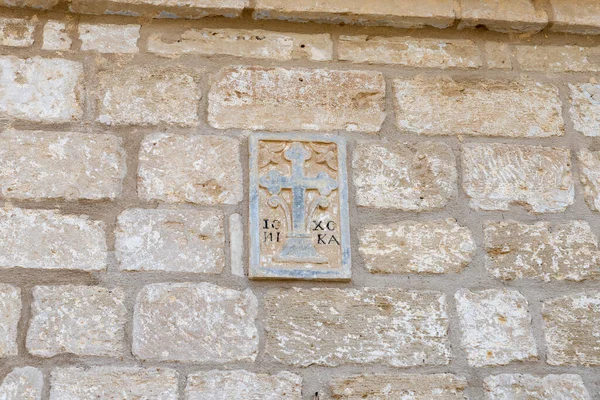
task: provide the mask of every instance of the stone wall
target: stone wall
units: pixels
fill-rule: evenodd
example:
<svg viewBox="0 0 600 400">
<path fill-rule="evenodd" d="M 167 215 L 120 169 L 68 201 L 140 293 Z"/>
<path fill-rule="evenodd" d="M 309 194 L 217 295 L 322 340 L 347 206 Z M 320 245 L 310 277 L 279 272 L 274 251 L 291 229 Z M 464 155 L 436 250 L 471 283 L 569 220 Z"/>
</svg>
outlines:
<svg viewBox="0 0 600 400">
<path fill-rule="evenodd" d="M 0 0 L 0 30 L 0 359 L 1 399 L 600 399 L 600 141 L 600 4 L 591 0 L 430 1 L 300 0 Z M 257 133 L 330 133 L 347 141 L 351 280 L 250 280 L 249 141 Z"/>
</svg>

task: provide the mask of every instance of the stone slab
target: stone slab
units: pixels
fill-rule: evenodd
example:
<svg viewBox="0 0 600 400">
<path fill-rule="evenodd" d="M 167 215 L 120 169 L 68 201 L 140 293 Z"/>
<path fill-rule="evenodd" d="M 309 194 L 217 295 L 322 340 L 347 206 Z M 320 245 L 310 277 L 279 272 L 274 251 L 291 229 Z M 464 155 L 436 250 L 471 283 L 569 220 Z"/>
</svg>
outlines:
<svg viewBox="0 0 600 400">
<path fill-rule="evenodd" d="M 484 381 L 484 391 L 488 400 L 543 400 L 548 399 L 581 400 L 591 400 L 581 376 L 572 374 L 537 376 L 526 374 L 503 374 L 487 377 Z"/>
<path fill-rule="evenodd" d="M 43 372 L 36 368 L 27 366 L 27 367 L 13 369 L 4 379 L 0 387 L 0 399 L 5 400 L 41 400 L 44 381 Z"/>
<path fill-rule="evenodd" d="M 21 311 L 22 307 L 21 296 L 21 290 L 15 286 L 4 284 L 0 284 L 0 359 L 9 356 L 14 356 L 18 355 L 17 332 L 19 322 L 21 318 Z"/>
</svg>

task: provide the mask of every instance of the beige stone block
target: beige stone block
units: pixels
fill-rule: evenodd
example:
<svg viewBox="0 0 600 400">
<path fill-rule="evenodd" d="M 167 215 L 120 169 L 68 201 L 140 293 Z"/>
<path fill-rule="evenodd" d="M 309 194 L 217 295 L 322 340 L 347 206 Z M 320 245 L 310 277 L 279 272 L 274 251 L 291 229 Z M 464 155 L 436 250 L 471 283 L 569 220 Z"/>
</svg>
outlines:
<svg viewBox="0 0 600 400">
<path fill-rule="evenodd" d="M 385 82 L 382 73 L 371 71 L 343 71 L 323 69 L 286 68 L 274 67 L 240 67 L 225 67 L 213 78 L 209 96 L 208 121 L 214 128 L 225 129 L 231 128 L 274 131 L 291 131 L 295 130 L 322 131 L 341 130 L 352 131 L 379 132 L 384 119 Z"/>
<path fill-rule="evenodd" d="M 551 22 L 550 30 L 560 32 L 564 32 L 577 34 L 594 35 L 600 34 L 600 3 L 594 0 L 550 0 L 550 4 L 552 9 L 553 15 Z"/>
<path fill-rule="evenodd" d="M 509 44 L 500 42 L 485 42 L 485 50 L 487 61 L 487 67 L 490 69 L 502 69 L 511 70 L 513 69 L 511 52 Z"/>
<path fill-rule="evenodd" d="M 14 47 L 30 47 L 34 42 L 34 36 L 33 36 L 36 23 L 31 20 L 15 18 L 0 18 L 0 45 Z"/>
<path fill-rule="evenodd" d="M 413 79 L 394 79 L 394 88 L 396 123 L 400 130 L 423 135 L 463 135 L 505 137 L 541 137 L 560 136 L 564 134 L 564 124 L 558 87 L 529 81 L 462 80 L 458 81 L 448 78 L 434 78 L 421 76 Z"/>
<path fill-rule="evenodd" d="M 116 357 L 123 356 L 125 348 L 125 329 L 126 315 L 125 296 L 123 290 L 119 288 L 110 289 L 97 286 L 82 286 L 65 285 L 61 286 L 37 286 L 33 288 L 32 315 L 27 333 L 26 346 L 29 353 L 36 356 L 49 358 L 59 354 L 72 354 L 82 356 L 93 356 Z"/>
<path fill-rule="evenodd" d="M 537 71 L 558 73 L 565 72 L 596 72 L 600 71 L 600 47 L 584 47 L 568 45 L 563 46 L 555 45 L 515 45 L 514 49 L 515 56 L 522 70 L 527 71 Z"/>
<path fill-rule="evenodd" d="M 461 272 L 470 262 L 476 247 L 471 233 L 468 228 L 460 226 L 453 218 L 444 220 L 418 221 L 407 221 L 391 224 L 370 225 L 361 230 L 359 239 L 360 243 L 359 251 L 369 272 L 374 273 L 432 273 L 437 274 Z"/>
<path fill-rule="evenodd" d="M 158 360 L 201 363 L 205 362 L 222 363 L 239 361 L 252 362 L 257 358 L 259 339 L 255 322 L 258 312 L 258 300 L 249 288 L 242 292 L 208 283 L 163 283 L 147 285 L 139 292 L 135 307 L 133 322 L 133 354 L 143 360 Z"/>
<path fill-rule="evenodd" d="M 497 144 L 473 144 L 465 144 L 462 150 L 463 188 L 470 200 L 470 204 L 473 209 L 488 210 L 509 210 L 510 206 L 518 205 L 534 213 L 552 213 L 565 211 L 574 201 L 574 184 L 571 171 L 570 151 L 566 148 Z"/>
<path fill-rule="evenodd" d="M 409 211 L 425 211 L 443 208 L 457 194 L 457 176 L 455 156 L 448 145 L 438 142 L 420 142 L 413 145 L 404 144 L 400 142 L 365 142 L 357 142 L 352 163 L 354 184 L 356 189 L 356 202 L 359 206 L 398 209 Z"/>
<path fill-rule="evenodd" d="M 542 312 L 544 323 L 544 330 L 547 353 L 547 363 L 551 365 L 600 365 L 600 292 L 595 289 L 582 293 L 559 297 L 544 301 Z"/>
<path fill-rule="evenodd" d="M 515 361 L 521 361 L 536 360 L 538 354 L 531 324 L 531 318 L 528 311 L 528 303 L 524 296 L 516 290 L 510 289 L 492 289 L 476 291 L 461 289 L 455 294 L 456 306 L 462 332 L 461 342 L 470 366 L 477 367 L 496 365 L 505 365 Z"/>
<path fill-rule="evenodd" d="M 209 273 L 218 274 L 222 272 L 225 264 L 223 214 L 217 211 L 179 210 L 161 210 L 129 209 L 120 214 L 117 221 L 115 250 L 120 269 L 127 271 L 155 271 L 201 273 Z"/>
<path fill-rule="evenodd" d="M 180 35 L 157 33 L 151 34 L 148 39 L 148 51 L 167 57 L 176 57 L 187 54 L 202 55 L 229 55 L 239 57 L 286 61 L 294 59 L 305 59 L 313 61 L 332 61 L 333 43 L 329 34 L 308 34 L 284 33 L 261 30 L 229 29 L 188 29 Z"/>
<path fill-rule="evenodd" d="M 281 371 L 275 375 L 267 374 L 258 374 L 242 370 L 224 371 L 213 370 L 204 372 L 199 372 L 188 375 L 185 396 L 186 400 L 209 400 L 232 399 L 257 400 L 277 400 L 282 399 L 301 400 L 302 378 L 298 375 L 285 371 Z"/>
<path fill-rule="evenodd" d="M 21 291 L 19 288 L 5 284 L 0 284 L 0 358 L 11 356 L 16 356 L 18 353 L 17 336 L 18 334 L 17 330 L 21 315 L 21 310 L 22 306 L 21 299 Z"/>
<path fill-rule="evenodd" d="M 579 165 L 579 179 L 583 186 L 584 194 L 584 198 L 587 204 L 592 211 L 600 211 L 600 151 L 591 151 L 586 149 L 582 149 L 577 153 Z"/>
<path fill-rule="evenodd" d="M 589 395 L 580 376 L 571 374 L 555 375 L 537 376 L 526 374 L 502 374 L 500 375 L 490 376 L 484 380 L 484 388 L 487 400 L 503 400 L 507 399 L 522 400 L 541 400 L 548 399 L 583 400 L 592 400 Z"/>
<path fill-rule="evenodd" d="M 581 84 L 569 84 L 571 105 L 570 110 L 570 115 L 575 130 L 587 136 L 594 137 L 600 136 L 600 85 L 589 83 Z"/>
<path fill-rule="evenodd" d="M 491 30 L 501 32 L 540 32 L 548 23 L 548 16 L 541 6 L 536 4 L 536 0 L 461 0 L 461 9 L 462 11 L 459 29 L 483 25 Z"/>
<path fill-rule="evenodd" d="M 81 44 L 81 51 L 95 51 L 101 53 L 135 53 L 139 52 L 137 45 L 140 35 L 140 25 L 91 24 L 83 23 L 78 26 L 79 37 Z"/>
<path fill-rule="evenodd" d="M 123 15 L 126 16 L 139 16 L 170 19 L 177 18 L 185 18 L 196 19 L 211 16 L 215 16 L 236 17 L 240 15 L 244 8 L 249 5 L 249 0 L 109 0 L 105 1 L 89 0 L 70 0 L 70 11 L 78 13 L 93 14 Z"/>
<path fill-rule="evenodd" d="M 67 51 L 71 49 L 72 44 L 72 40 L 69 35 L 67 25 L 63 22 L 54 20 L 50 20 L 44 25 L 43 32 L 43 40 L 42 49 L 52 51 Z"/>
<path fill-rule="evenodd" d="M 8 7 L 29 7 L 37 9 L 49 9 L 53 7 L 57 4 L 59 0 L 0 0 L 0 5 Z"/>
<path fill-rule="evenodd" d="M 39 269 L 58 269 L 92 271 L 98 271 L 106 269 L 107 247 L 103 222 L 91 220 L 86 215 L 62 215 L 59 211 L 43 210 L 29 210 L 17 208 L 0 209 L 0 269 L 17 267 Z"/>
<path fill-rule="evenodd" d="M 42 371 L 33 367 L 24 367 L 22 368 L 15 368 L 5 377 L 0 387 L 0 399 L 7 400 L 42 400 L 43 382 L 44 379 Z"/>
<path fill-rule="evenodd" d="M 486 258 L 486 268 L 494 277 L 504 280 L 531 278 L 548 282 L 555 280 L 569 280 L 580 281 L 600 274 L 600 253 L 597 240 L 589 224 L 584 221 L 569 221 L 558 224 L 552 224 L 548 222 L 537 222 L 533 224 L 522 223 L 515 221 L 502 221 L 500 222 L 487 222 L 484 227 Z"/>
<path fill-rule="evenodd" d="M 238 140 L 222 136 L 186 136 L 163 133 L 146 135 L 141 145 L 138 172 L 138 195 L 143 201 L 158 200 L 171 203 L 218 204 L 238 204 L 243 198 L 243 182 Z"/>
<path fill-rule="evenodd" d="M 445 297 L 442 293 L 433 291 L 406 291 L 398 289 L 341 289 L 331 288 L 309 289 L 270 290 L 264 297 L 266 336 L 266 352 L 276 360 L 286 364 L 305 367 L 310 365 L 335 366 L 347 364 L 374 364 L 401 367 L 432 365 L 446 365 L 449 361 L 449 351 L 447 346 L 448 322 Z"/>
</svg>

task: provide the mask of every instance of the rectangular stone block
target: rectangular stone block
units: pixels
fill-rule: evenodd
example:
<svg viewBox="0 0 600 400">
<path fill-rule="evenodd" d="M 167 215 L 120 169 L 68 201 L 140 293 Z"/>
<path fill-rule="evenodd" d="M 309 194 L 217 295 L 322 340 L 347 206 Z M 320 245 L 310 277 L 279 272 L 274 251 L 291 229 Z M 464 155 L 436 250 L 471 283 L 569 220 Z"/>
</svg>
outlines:
<svg viewBox="0 0 600 400">
<path fill-rule="evenodd" d="M 510 289 L 499 290 L 495 289 L 472 291 L 464 288 L 455 293 L 456 306 L 459 317 L 462 333 L 462 346 L 467 355 L 467 360 L 470 366 L 477 367 L 496 365 L 505 365 L 515 361 L 523 361 L 536 360 L 538 355 L 528 310 L 528 303 L 524 296 L 516 290 Z"/>
<path fill-rule="evenodd" d="M 515 56 L 522 70 L 527 71 L 538 71 L 559 73 L 564 72 L 596 72 L 600 71 L 600 47 L 584 47 L 568 45 L 563 46 L 551 45 L 544 46 L 540 45 L 514 45 Z"/>
<path fill-rule="evenodd" d="M 305 59 L 313 61 L 332 61 L 333 43 L 329 34 L 308 34 L 284 33 L 261 30 L 227 29 L 205 29 L 188 29 L 180 35 L 157 33 L 151 34 L 148 39 L 148 51 L 167 57 L 176 57 L 187 54 L 202 55 L 215 55 L 219 54 L 240 57 L 286 61 L 294 59 Z"/>
<path fill-rule="evenodd" d="M 4 379 L 0 387 L 0 397 L 4 400 L 41 400 L 44 382 L 43 372 L 37 368 L 31 367 L 24 367 L 22 368 L 14 368 Z"/>
<path fill-rule="evenodd" d="M 448 320 L 444 293 L 432 291 L 405 291 L 398 289 L 337 289 L 333 288 L 311 289 L 294 288 L 286 290 L 271 290 L 265 296 L 266 353 L 276 360 L 286 364 L 304 367 L 311 365 L 336 366 L 347 364 L 374 364 L 401 367 L 432 365 L 446 365 L 449 361 L 449 351 L 447 346 Z"/>
<path fill-rule="evenodd" d="M 424 38 L 402 37 L 384 37 L 363 35 L 359 36 L 349 36 L 343 35 L 339 37 L 338 50 L 338 59 L 345 61 L 350 61 L 356 63 L 383 64 L 393 64 L 411 67 L 418 67 L 444 69 L 451 68 L 478 68 L 482 66 L 482 58 L 478 47 L 473 41 L 456 39 L 445 40 Z"/>
<path fill-rule="evenodd" d="M 48 358 L 61 354 L 72 354 L 82 356 L 99 356 L 118 357 L 124 355 L 125 345 L 125 329 L 126 315 L 125 296 L 123 290 L 119 288 L 110 289 L 97 286 L 82 286 L 65 285 L 61 286 L 37 286 L 33 288 L 32 316 L 27 334 L 26 343 L 27 351 L 33 355 Z"/>
<path fill-rule="evenodd" d="M 53 7 L 57 4 L 59 0 L 0 0 L 0 5 L 8 7 L 29 7 L 39 9 L 49 9 Z"/>
<path fill-rule="evenodd" d="M 21 291 L 19 288 L 5 284 L 0 284 L 0 358 L 11 356 L 16 356 L 18 353 L 17 334 L 18 335 L 17 329 L 21 316 L 22 303 L 21 302 Z"/>
<path fill-rule="evenodd" d="M 593 0 L 571 0 L 567 1 L 559 0 L 550 0 L 550 2 L 553 14 L 552 23 L 550 30 L 560 32 L 572 33 L 576 34 L 595 35 L 600 34 L 600 3 Z"/>
<path fill-rule="evenodd" d="M 400 130 L 423 135 L 463 135 L 505 137 L 541 137 L 560 136 L 564 134 L 564 124 L 558 87 L 529 81 L 519 81 L 465 80 L 457 81 L 447 78 L 417 77 L 413 79 L 395 79 L 394 84 L 396 123 Z"/>
<path fill-rule="evenodd" d="M 83 23 L 78 25 L 79 37 L 81 44 L 80 51 L 95 51 L 101 53 L 126 53 L 130 54 L 139 52 L 137 44 L 140 34 L 140 25 L 91 24 Z"/>
<path fill-rule="evenodd" d="M 346 280 L 351 278 L 351 255 L 346 162 L 346 143 L 343 138 L 327 135 L 265 134 L 251 136 L 250 143 L 250 232 L 251 243 L 249 277 L 254 278 L 282 278 L 328 280 Z"/>
<path fill-rule="evenodd" d="M 589 395 L 580 376 L 571 374 L 555 375 L 537 376 L 526 374 L 502 374 L 500 375 L 490 376 L 484 380 L 484 388 L 487 399 L 492 400 L 519 399 L 558 399 L 581 400 L 592 400 Z"/>
<path fill-rule="evenodd" d="M 381 224 L 367 226 L 360 231 L 360 244 L 359 251 L 367 269 L 372 273 L 401 273 L 406 274 L 411 273 L 428 274 L 459 273 L 470 263 L 476 246 L 471 233 L 468 228 L 460 226 L 453 218 L 444 220 L 418 221 L 404 221 L 392 224 Z"/>
<path fill-rule="evenodd" d="M 490 69 L 502 69 L 513 70 L 511 51 L 508 43 L 502 42 L 485 42 L 485 50 L 487 62 L 487 67 Z"/>
<path fill-rule="evenodd" d="M 594 137 L 600 136 L 600 85 L 589 83 L 581 84 L 569 84 L 571 105 L 570 110 L 570 114 L 575 130 L 587 136 Z"/>
<path fill-rule="evenodd" d="M 459 29 L 463 28 L 484 26 L 491 30 L 501 32 L 526 32 L 535 33 L 541 31 L 548 23 L 548 17 L 546 13 L 539 4 L 536 6 L 535 1 L 529 0 L 461 0 L 461 20 L 459 25 Z"/>
<path fill-rule="evenodd" d="M 502 221 L 500 222 L 487 222 L 484 229 L 486 257 L 486 268 L 494 277 L 504 280 L 529 278 L 542 280 L 547 282 L 555 280 L 569 280 L 580 281 L 600 274 L 600 253 L 597 240 L 589 224 L 584 221 L 570 221 L 554 225 L 548 222 L 537 222 L 533 224 L 520 223 L 516 221 Z"/>
<path fill-rule="evenodd" d="M 50 20 L 44 25 L 43 32 L 43 40 L 42 49 L 52 51 L 66 51 L 71 49 L 72 43 L 66 24 L 63 22 L 54 20 Z"/>
<path fill-rule="evenodd" d="M 385 116 L 384 108 L 385 82 L 382 74 L 374 71 L 342 71 L 322 69 L 316 69 L 268 67 L 239 67 L 224 67 L 213 79 L 209 96 L 208 121 L 214 127 L 220 129 L 231 128 L 272 131 L 317 130 L 322 131 L 335 130 L 379 132 Z"/>
<path fill-rule="evenodd" d="M 584 190 L 584 198 L 587 204 L 592 211 L 600 211 L 600 151 L 591 151 L 587 149 L 581 149 L 577 154 L 579 165 L 579 178 Z"/>
<path fill-rule="evenodd" d="M 312 21 L 339 24 L 379 25 L 392 26 L 400 28 L 407 28 L 422 27 L 426 25 L 442 28 L 446 28 L 454 22 L 455 16 L 454 3 L 450 0 L 423 0 L 416 2 L 400 2 L 392 0 L 379 0 L 375 2 L 366 2 L 358 0 L 331 0 L 318 2 L 310 0 L 257 0 L 255 4 L 254 19 L 280 19 L 295 21 Z"/>
<path fill-rule="evenodd" d="M 164 133 L 157 133 L 145 136 L 140 148 L 138 174 L 138 196 L 145 201 L 158 200 L 170 203 L 187 203 L 213 205 L 220 204 L 238 204 L 242 199 L 243 182 L 238 140 L 222 136 L 187 136 Z"/>
<path fill-rule="evenodd" d="M 0 18 L 0 45 L 4 46 L 19 47 L 30 47 L 34 42 L 34 31 L 36 24 L 33 20 L 14 18 Z"/>
<path fill-rule="evenodd" d="M 85 369 L 72 367 L 66 368 L 55 368 L 52 372 L 51 379 L 50 400 L 79 399 L 147 399 L 178 400 L 178 374 L 174 369 L 155 368 L 96 366 Z"/>
<path fill-rule="evenodd" d="M 488 210 L 509 210 L 510 205 L 519 205 L 534 213 L 552 213 L 565 211 L 574 201 L 574 184 L 571 171 L 570 151 L 566 148 L 497 144 L 474 144 L 463 144 L 462 155 L 463 179 L 463 188 L 470 200 L 471 207 L 475 209 Z"/>
<path fill-rule="evenodd" d="M 83 115 L 82 101 L 84 97 L 83 90 L 83 69 L 81 63 L 64 59 L 35 57 L 26 59 L 22 59 L 12 56 L 0 56 L 0 117 L 47 123 L 64 123 L 73 122 L 81 119 Z"/>
<path fill-rule="evenodd" d="M 120 214 L 117 221 L 115 250 L 120 269 L 126 271 L 152 271 L 206 273 L 220 274 L 223 270 L 225 262 L 224 247 L 225 241 L 222 212 L 215 211 L 146 209 L 129 209 Z"/>
<path fill-rule="evenodd" d="M 544 322 L 544 331 L 547 353 L 547 363 L 551 365 L 600 365 L 600 292 L 596 290 L 592 290 L 582 293 L 560 297 L 544 301 L 542 311 Z"/>
<path fill-rule="evenodd" d="M 92 271 L 98 271 L 106 269 L 107 247 L 103 222 L 90 220 L 86 215 L 63 215 L 57 211 L 45 210 L 30 210 L 15 208 L 0 209 L 0 269 L 18 267 L 40 269 L 58 269 Z"/>
<path fill-rule="evenodd" d="M 213 370 L 205 372 L 199 372 L 188 375 L 185 392 L 186 400 L 215 400 L 219 399 L 272 400 L 281 399 L 302 400 L 302 378 L 298 375 L 285 371 L 280 372 L 276 375 L 264 374 L 258 374 L 242 370 L 224 371 Z"/>
<path fill-rule="evenodd" d="M 157 360 L 201 363 L 205 362 L 222 363 L 239 361 L 244 362 L 254 362 L 258 352 L 259 337 L 255 322 L 258 312 L 258 300 L 249 288 L 242 292 L 207 283 L 165 283 L 147 285 L 138 294 L 135 307 L 133 322 L 133 354 L 143 360 Z"/>
<path fill-rule="evenodd" d="M 0 133 L 0 192 L 5 199 L 28 200 L 60 199 L 69 201 L 80 200 L 113 200 L 121 196 L 123 179 L 126 173 L 126 156 L 121 139 L 113 135 L 39 131 L 16 131 L 11 130 Z"/>
<path fill-rule="evenodd" d="M 199 79 L 198 73 L 190 69 L 136 66 L 130 66 L 121 68 L 98 72 L 98 87 L 96 91 L 98 116 L 97 121 L 107 125 L 157 125 L 162 123 L 171 125 L 188 126 L 194 126 L 198 124 L 199 120 L 198 112 L 199 102 L 202 96 L 198 83 Z"/>
<path fill-rule="evenodd" d="M 450 374 L 429 374 L 373 375 L 363 375 L 338 378 L 331 381 L 329 385 L 333 400 L 355 400 L 364 399 L 368 400 L 387 399 L 414 399 L 467 400 L 464 390 L 467 386 L 467 379 Z"/>
<path fill-rule="evenodd" d="M 354 185 L 356 189 L 356 205 L 368 207 L 399 209 L 407 211 L 427 211 L 443 208 L 457 193 L 457 174 L 455 157 L 450 147 L 444 143 L 438 142 L 420 142 L 413 145 L 396 142 L 358 142 L 354 151 L 352 164 Z"/>
</svg>

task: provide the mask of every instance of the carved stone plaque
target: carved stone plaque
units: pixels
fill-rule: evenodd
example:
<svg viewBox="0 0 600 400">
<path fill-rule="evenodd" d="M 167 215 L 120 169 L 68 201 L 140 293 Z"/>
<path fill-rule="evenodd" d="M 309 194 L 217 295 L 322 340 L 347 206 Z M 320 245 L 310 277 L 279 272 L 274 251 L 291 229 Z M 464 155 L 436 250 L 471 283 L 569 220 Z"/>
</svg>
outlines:
<svg viewBox="0 0 600 400">
<path fill-rule="evenodd" d="M 251 278 L 268 279 L 349 280 L 351 275 L 347 177 L 346 166 L 346 144 L 343 138 L 325 135 L 275 134 L 258 134 L 250 137 L 250 232 L 251 242 L 249 274 Z"/>
</svg>

